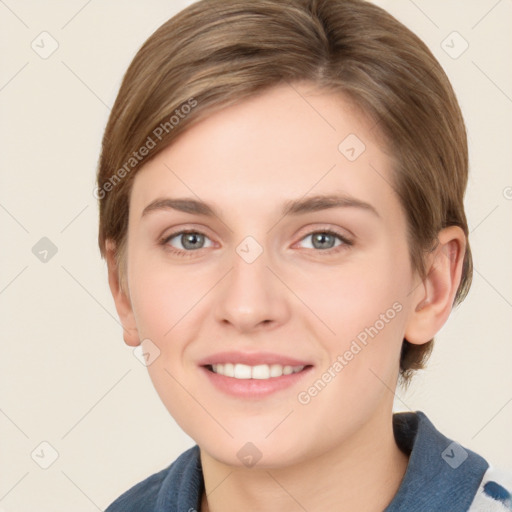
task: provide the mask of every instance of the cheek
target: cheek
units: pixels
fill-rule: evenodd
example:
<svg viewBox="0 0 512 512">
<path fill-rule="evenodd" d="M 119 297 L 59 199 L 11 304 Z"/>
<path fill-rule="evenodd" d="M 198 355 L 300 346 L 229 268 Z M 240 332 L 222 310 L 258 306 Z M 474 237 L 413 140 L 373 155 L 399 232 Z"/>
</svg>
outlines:
<svg viewBox="0 0 512 512">
<path fill-rule="evenodd" d="M 330 387 L 331 397 L 335 402 L 355 405 L 362 393 L 370 400 L 385 391 L 386 386 L 393 387 L 398 369 L 400 352 L 407 319 L 408 295 L 411 283 L 408 273 L 407 252 L 397 252 L 383 244 L 382 248 L 340 267 L 316 273 L 298 293 L 315 314 L 311 319 L 310 329 L 314 331 L 322 344 L 327 357 L 320 372 L 330 370 L 336 377 Z"/>
<path fill-rule="evenodd" d="M 132 304 L 140 339 L 150 339 L 158 349 L 158 354 L 147 368 L 151 381 L 165 406 L 184 431 L 191 432 L 200 410 L 189 415 L 194 406 L 191 396 L 199 396 L 199 391 L 195 386 L 195 382 L 190 379 L 190 362 L 186 360 L 187 340 L 196 335 L 194 331 L 198 322 L 193 322 L 198 310 L 197 303 L 206 290 L 195 279 L 192 274 L 149 259 L 138 259 L 134 257 L 132 261 L 130 290 L 132 297 Z"/>
<path fill-rule="evenodd" d="M 318 319 L 323 321 L 326 334 L 330 330 L 337 338 L 350 338 L 379 320 L 380 316 L 389 310 L 389 316 L 395 317 L 397 306 L 392 310 L 394 303 L 403 304 L 410 286 L 407 276 L 397 258 L 376 255 L 376 257 L 351 262 L 345 265 L 323 269 L 315 273 L 306 281 L 295 283 L 294 288 Z"/>
<path fill-rule="evenodd" d="M 187 315 L 208 289 L 207 285 L 209 281 L 203 272 L 195 272 L 185 271 L 178 266 L 172 266 L 165 263 L 165 261 L 139 257 L 135 255 L 129 268 L 130 295 L 132 299 L 132 305 L 140 335 L 162 341 L 169 337 L 174 327 Z"/>
<path fill-rule="evenodd" d="M 307 297 L 320 321 L 314 316 L 309 329 L 314 331 L 324 350 L 326 357 L 312 380 L 304 385 L 298 400 L 301 405 L 306 404 L 303 414 L 325 418 L 326 429 L 342 432 L 346 419 L 342 412 L 350 410 L 356 419 L 368 418 L 383 401 L 387 403 L 392 401 L 393 395 L 389 390 L 394 389 L 399 368 L 399 359 L 406 319 L 408 285 L 407 274 L 400 274 L 390 258 L 387 263 L 380 265 L 355 265 L 351 268 L 347 267 L 341 271 L 315 280 L 315 284 L 309 284 Z M 341 414 L 331 414 L 334 409 Z M 388 260 L 379 259 L 381 263 Z"/>
<path fill-rule="evenodd" d="M 140 336 L 154 340 L 162 339 L 172 326 L 178 301 L 177 290 L 168 288 L 165 283 L 150 277 L 152 276 L 146 274 L 144 278 L 141 274 L 140 282 L 136 282 L 130 288 L 133 309 Z"/>
</svg>

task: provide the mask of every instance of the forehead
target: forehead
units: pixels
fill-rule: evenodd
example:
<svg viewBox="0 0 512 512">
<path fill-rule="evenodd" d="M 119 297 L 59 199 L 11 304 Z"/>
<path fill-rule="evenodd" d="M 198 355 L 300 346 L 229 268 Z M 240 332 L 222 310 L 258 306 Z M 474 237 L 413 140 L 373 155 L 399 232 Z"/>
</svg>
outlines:
<svg viewBox="0 0 512 512">
<path fill-rule="evenodd" d="M 398 200 L 391 185 L 392 161 L 377 133 L 372 130 L 375 123 L 341 95 L 322 91 L 307 84 L 280 86 L 209 115 L 191 127 L 140 170 L 134 179 L 130 211 L 140 214 L 148 204 L 156 199 L 167 197 L 194 197 L 215 205 L 225 214 L 270 215 L 281 209 L 284 202 L 311 195 L 339 193 L 352 196 L 371 204 L 385 216 L 400 214 Z"/>
</svg>

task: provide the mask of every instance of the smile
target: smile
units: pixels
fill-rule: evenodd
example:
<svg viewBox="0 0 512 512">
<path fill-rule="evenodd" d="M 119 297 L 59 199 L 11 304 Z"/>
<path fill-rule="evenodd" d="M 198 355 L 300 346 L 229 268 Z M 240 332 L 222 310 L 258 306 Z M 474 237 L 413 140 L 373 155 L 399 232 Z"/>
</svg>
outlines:
<svg viewBox="0 0 512 512">
<path fill-rule="evenodd" d="M 314 367 L 310 357 L 297 358 L 282 354 L 261 351 L 256 352 L 225 351 L 209 355 L 198 361 L 202 374 L 215 389 L 226 395 L 238 398 L 259 400 L 293 387 L 298 387 L 300 382 L 303 382 L 307 375 L 311 375 Z"/>
<path fill-rule="evenodd" d="M 305 367 L 304 365 L 297 366 L 274 364 L 271 365 L 263 364 L 252 366 L 244 364 L 224 363 L 222 364 L 217 364 L 209 365 L 208 369 L 214 373 L 227 377 L 244 380 L 249 379 L 254 379 L 263 380 L 281 377 L 295 373 L 301 372 Z"/>
</svg>

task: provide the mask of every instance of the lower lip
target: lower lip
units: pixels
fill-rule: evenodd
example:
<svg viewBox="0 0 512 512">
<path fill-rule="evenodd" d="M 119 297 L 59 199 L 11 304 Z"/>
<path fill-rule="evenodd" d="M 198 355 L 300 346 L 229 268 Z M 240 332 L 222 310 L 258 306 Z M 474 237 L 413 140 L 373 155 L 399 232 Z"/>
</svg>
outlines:
<svg viewBox="0 0 512 512">
<path fill-rule="evenodd" d="M 225 393 L 232 396 L 246 398 L 262 398 L 291 387 L 296 384 L 308 374 L 313 367 L 307 366 L 302 371 L 278 377 L 274 377 L 267 379 L 238 379 L 218 374 L 211 371 L 205 367 L 200 367 L 210 381 L 216 388 Z"/>
</svg>

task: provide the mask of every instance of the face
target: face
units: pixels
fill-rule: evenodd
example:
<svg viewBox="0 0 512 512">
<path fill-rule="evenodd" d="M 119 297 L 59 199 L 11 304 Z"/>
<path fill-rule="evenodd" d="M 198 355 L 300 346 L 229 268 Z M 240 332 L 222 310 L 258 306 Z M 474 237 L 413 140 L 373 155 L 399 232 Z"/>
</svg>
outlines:
<svg viewBox="0 0 512 512">
<path fill-rule="evenodd" d="M 135 177 L 131 194 L 127 251 L 127 275 L 131 307 L 139 338 L 158 356 L 147 366 L 154 386 L 172 416 L 206 453 L 227 464 L 240 466 L 248 454 L 268 467 L 292 464 L 351 443 L 357 437 L 374 435 L 378 422 L 389 421 L 398 371 L 400 349 L 411 312 L 415 275 L 411 268 L 406 238 L 406 219 L 391 183 L 391 159 L 372 131 L 373 123 L 344 98 L 304 84 L 276 88 L 215 113 L 196 124 L 142 168 Z"/>
</svg>

